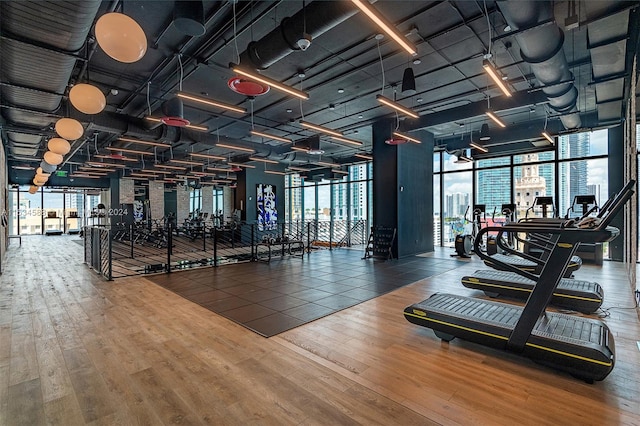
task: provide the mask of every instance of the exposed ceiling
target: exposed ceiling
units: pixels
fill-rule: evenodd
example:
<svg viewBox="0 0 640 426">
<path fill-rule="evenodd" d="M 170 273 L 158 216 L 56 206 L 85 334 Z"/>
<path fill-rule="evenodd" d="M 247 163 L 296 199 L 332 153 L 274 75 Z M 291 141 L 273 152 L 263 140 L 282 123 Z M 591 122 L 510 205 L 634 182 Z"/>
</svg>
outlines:
<svg viewBox="0 0 640 426">
<path fill-rule="evenodd" d="M 1 133 L 9 162 L 10 182 L 28 184 L 41 161 L 49 138 L 55 136 L 54 123 L 63 116 L 81 120 L 85 134 L 75 142 L 60 168 L 72 172 L 90 160 L 127 165 L 110 176 L 122 175 L 158 163 L 185 165 L 183 173 L 207 171 L 201 166 L 171 163 L 169 159 L 199 162 L 214 168 L 227 169 L 228 160 L 269 168 L 321 168 L 317 161 L 344 164 L 358 160 L 354 153 L 371 153 L 371 123 L 382 118 L 396 119 L 392 111 L 375 99 L 381 93 L 421 114 L 417 120 L 398 117 L 399 128 L 406 133 L 422 128 L 434 134 L 437 143 L 454 149 L 467 148 L 471 136 L 476 141 L 483 123 L 490 123 L 492 137 L 487 155 L 545 147 L 540 131 L 546 126 L 553 133 L 618 124 L 623 119 L 630 88 L 631 59 L 638 48 L 639 7 L 637 1 L 564 1 L 548 4 L 549 14 L 544 13 L 545 2 L 442 1 L 376 1 L 373 6 L 418 48 L 413 58 L 388 37 L 376 40 L 380 30 L 349 1 L 203 1 L 206 33 L 196 38 L 183 34 L 173 22 L 174 1 L 138 1 L 0 2 L 1 55 Z M 147 36 L 148 50 L 140 61 L 126 65 L 107 56 L 94 40 L 95 21 L 109 11 L 121 12 L 137 20 Z M 305 102 L 273 89 L 252 99 L 228 89 L 228 80 L 235 75 L 228 65 L 239 61 L 244 68 L 262 68 L 262 75 L 309 93 Z M 184 100 L 184 115 L 192 124 L 208 128 L 206 132 L 149 123 L 144 116 L 162 116 L 162 103 L 176 95 L 182 85 L 182 92 L 245 108 L 245 114 Z M 107 108 L 96 116 L 79 113 L 68 101 L 69 88 L 84 81 L 96 85 L 106 96 Z M 300 119 L 336 130 L 363 144 L 358 147 L 321 136 L 320 148 L 326 152 L 320 156 L 291 149 L 317 134 L 299 125 Z M 507 99 L 483 70 L 483 58 L 490 48 L 492 60 L 515 95 Z M 539 65 L 559 28 L 564 32 L 564 42 L 558 38 L 565 64 L 551 58 L 553 68 Z M 402 72 L 410 66 L 415 74 L 417 94 L 408 95 L 401 93 Z M 269 158 L 280 164 L 249 162 L 248 152 L 215 146 L 219 142 L 255 150 L 255 156 Z M 507 129 L 497 130 L 484 113 L 488 105 L 507 123 Z M 308 50 L 301 50 L 286 37 L 297 39 L 304 30 L 314 36 Z M 293 144 L 251 135 L 253 129 L 293 140 Z M 118 140 L 122 137 L 167 144 L 156 147 Z M 245 50 L 252 40 L 261 57 L 250 56 Z M 224 157 L 227 161 L 191 156 L 191 152 Z M 152 155 L 130 154 L 113 148 L 144 150 Z M 230 174 L 211 169 L 209 180 Z M 69 185 L 69 180 L 51 180 L 53 184 Z M 573 97 L 575 101 L 567 106 L 564 100 Z M 528 10 L 528 4 L 543 11 Z"/>
</svg>

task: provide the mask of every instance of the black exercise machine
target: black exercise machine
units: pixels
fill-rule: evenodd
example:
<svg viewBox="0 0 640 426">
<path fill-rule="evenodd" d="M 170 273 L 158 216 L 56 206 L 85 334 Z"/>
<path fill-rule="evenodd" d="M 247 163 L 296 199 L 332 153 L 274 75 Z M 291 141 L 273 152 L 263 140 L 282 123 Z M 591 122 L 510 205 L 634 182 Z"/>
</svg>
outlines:
<svg viewBox="0 0 640 426">
<path fill-rule="evenodd" d="M 464 233 L 456 235 L 454 242 L 454 247 L 455 253 L 450 255 L 453 257 L 469 258 L 472 253 L 473 241 L 482 224 L 486 222 L 486 205 L 482 204 L 478 204 L 474 206 L 471 233 Z M 468 205 L 464 215 L 464 224 L 468 223 L 467 216 L 469 209 Z"/>
<path fill-rule="evenodd" d="M 635 181 L 630 181 L 614 200 L 600 220 L 577 222 L 570 220 L 558 226 L 541 223 L 524 223 L 508 224 L 503 227 L 488 227 L 480 231 L 477 238 L 481 238 L 483 233 L 494 231 L 515 232 L 542 232 L 557 235 L 557 239 L 548 262 L 538 277 L 531 275 L 536 284 L 524 307 L 449 294 L 434 294 L 428 299 L 405 308 L 404 315 L 409 322 L 433 329 L 437 337 L 447 341 L 459 337 L 488 346 L 518 353 L 540 363 L 569 373 L 590 383 L 596 380 L 602 380 L 613 370 L 615 359 L 613 334 L 602 320 L 544 311 L 580 242 L 609 242 L 620 234 L 617 228 L 607 226 L 633 194 Z M 512 265 L 504 265 L 513 272 L 520 273 Z"/>
<path fill-rule="evenodd" d="M 501 212 L 505 219 L 505 224 L 517 221 L 516 220 L 516 205 L 512 203 L 501 204 Z M 493 255 L 498 253 L 497 236 L 493 235 L 487 237 L 486 249 L 488 255 Z M 512 247 L 513 247 L 513 234 L 507 234 L 505 243 Z M 494 211 L 492 215 L 492 222 L 495 227 L 495 215 L 496 209 L 494 206 Z"/>
</svg>

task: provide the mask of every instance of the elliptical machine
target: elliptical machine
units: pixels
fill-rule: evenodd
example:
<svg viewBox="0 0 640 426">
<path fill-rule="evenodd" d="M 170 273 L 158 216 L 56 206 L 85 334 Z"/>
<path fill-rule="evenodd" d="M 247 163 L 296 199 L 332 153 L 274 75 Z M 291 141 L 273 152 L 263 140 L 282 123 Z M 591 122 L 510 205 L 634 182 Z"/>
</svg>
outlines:
<svg viewBox="0 0 640 426">
<path fill-rule="evenodd" d="M 454 242 L 454 247 L 455 253 L 450 255 L 453 257 L 469 258 L 472 253 L 472 249 L 475 236 L 479 230 L 482 224 L 481 217 L 485 212 L 487 206 L 478 204 L 474 207 L 473 214 L 473 220 L 471 228 L 471 232 L 469 232 L 466 226 L 462 233 L 456 235 Z M 466 208 L 464 218 L 465 225 L 468 224 L 467 213 L 468 215 L 469 206 Z"/>
</svg>

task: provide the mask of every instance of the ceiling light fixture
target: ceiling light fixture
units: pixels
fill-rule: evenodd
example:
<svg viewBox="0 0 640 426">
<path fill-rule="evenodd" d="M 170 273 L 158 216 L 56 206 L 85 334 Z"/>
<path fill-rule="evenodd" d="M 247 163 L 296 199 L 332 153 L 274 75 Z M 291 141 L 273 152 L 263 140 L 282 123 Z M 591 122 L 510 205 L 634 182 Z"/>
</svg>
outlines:
<svg viewBox="0 0 640 426">
<path fill-rule="evenodd" d="M 409 96 L 413 95 L 417 93 L 416 89 L 416 85 L 415 76 L 412 67 L 408 67 L 403 71 L 403 76 L 401 88 L 401 93 L 404 95 Z"/>
<path fill-rule="evenodd" d="M 548 140 L 551 144 L 555 144 L 555 141 L 553 137 L 545 130 L 541 133 L 543 137 Z"/>
<path fill-rule="evenodd" d="M 13 169 L 20 170 L 33 170 L 33 167 L 27 166 L 12 166 Z"/>
<path fill-rule="evenodd" d="M 84 133 L 84 129 L 81 123 L 75 119 L 69 118 L 62 118 L 57 121 L 55 125 L 55 129 L 59 136 L 67 140 L 75 140 L 81 137 Z"/>
<path fill-rule="evenodd" d="M 297 151 L 304 152 L 308 152 L 309 150 L 309 148 L 298 146 L 292 146 L 291 149 Z"/>
<path fill-rule="evenodd" d="M 281 91 L 304 100 L 310 99 L 308 93 L 301 91 L 285 85 L 270 78 L 263 76 L 242 68 L 234 64 L 229 65 L 235 73 L 239 74 L 248 78 L 270 86 Z"/>
<path fill-rule="evenodd" d="M 206 167 L 207 170 L 210 170 L 220 172 L 234 172 L 231 168 L 227 168 L 211 167 Z"/>
<path fill-rule="evenodd" d="M 104 110 L 106 106 L 106 98 L 100 89 L 92 85 L 84 83 L 73 85 L 69 92 L 69 100 L 74 107 L 79 111 L 85 114 L 97 114 Z"/>
<path fill-rule="evenodd" d="M 337 169 L 331 169 L 331 172 L 338 174 L 348 175 L 349 173 L 349 172 Z"/>
<path fill-rule="evenodd" d="M 115 154 L 109 155 L 98 154 L 94 156 L 95 158 L 108 159 L 117 159 L 118 161 L 133 162 L 137 162 L 140 160 L 132 158 L 119 155 L 116 156 Z"/>
<path fill-rule="evenodd" d="M 268 174 L 281 175 L 286 175 L 286 173 L 281 171 L 269 170 L 264 170 L 264 173 Z"/>
<path fill-rule="evenodd" d="M 155 155 L 152 153 L 143 151 L 128 149 L 110 146 L 105 148 L 108 149 L 106 150 L 120 152 L 124 152 L 141 155 Z"/>
<path fill-rule="evenodd" d="M 190 161 L 184 160 L 172 159 L 168 161 L 171 163 L 173 163 L 182 164 L 194 166 L 203 166 L 204 164 L 200 162 Z"/>
<path fill-rule="evenodd" d="M 223 161 L 226 161 L 226 158 L 222 156 L 218 156 L 214 155 L 197 153 L 189 153 L 190 156 L 194 157 L 211 159 Z"/>
<path fill-rule="evenodd" d="M 307 172 L 311 170 L 307 168 L 305 168 L 293 166 L 288 166 L 289 169 L 295 171 Z"/>
<path fill-rule="evenodd" d="M 249 132 L 253 135 L 262 137 L 268 139 L 280 141 L 286 143 L 292 143 L 294 142 L 290 139 L 282 137 L 276 136 L 258 131 L 254 130 L 252 130 Z"/>
<path fill-rule="evenodd" d="M 469 144 L 469 146 L 475 149 L 484 153 L 490 152 L 489 151 L 489 150 L 483 146 L 476 142 L 471 141 Z"/>
<path fill-rule="evenodd" d="M 228 165 L 236 167 L 249 168 L 257 168 L 253 165 L 252 165 L 241 163 L 233 163 L 229 162 Z"/>
<path fill-rule="evenodd" d="M 393 39 L 409 53 L 415 56 L 416 54 L 416 48 L 402 35 L 398 31 L 393 24 L 392 24 L 381 14 L 366 0 L 352 0 L 353 3 L 382 30 Z"/>
<path fill-rule="evenodd" d="M 163 147 L 169 148 L 170 144 L 155 142 L 141 140 L 124 137 L 120 137 L 116 140 L 127 142 L 144 145 Z"/>
<path fill-rule="evenodd" d="M 365 154 L 357 153 L 353 155 L 356 157 L 370 161 L 374 160 L 373 159 L 373 156 Z"/>
<path fill-rule="evenodd" d="M 96 41 L 106 54 L 117 61 L 125 63 L 132 63 L 138 61 L 145 55 L 147 48 L 147 40 L 144 32 L 138 23 L 130 17 L 121 13 L 113 12 L 102 15 L 96 23 L 95 28 Z"/>
<path fill-rule="evenodd" d="M 218 147 L 241 151 L 252 153 L 256 151 L 253 149 L 227 144 L 219 143 L 214 144 Z"/>
<path fill-rule="evenodd" d="M 502 79 L 502 75 L 499 72 L 494 66 L 488 59 L 483 59 L 483 67 L 485 70 L 495 83 L 502 91 L 506 96 L 511 97 L 512 94 Z"/>
<path fill-rule="evenodd" d="M 328 128 L 323 126 L 318 125 L 301 120 L 300 119 L 299 124 L 304 127 L 315 130 L 319 132 L 338 137 L 342 137 L 343 135 L 342 133 Z"/>
<path fill-rule="evenodd" d="M 328 167 L 340 167 L 340 164 L 328 162 L 319 161 L 315 161 L 315 164 Z"/>
<path fill-rule="evenodd" d="M 479 140 L 482 141 L 487 141 L 491 139 L 491 137 L 489 133 L 489 127 L 487 123 L 483 123 L 485 124 L 482 124 L 480 134 Z"/>
<path fill-rule="evenodd" d="M 492 111 L 489 110 L 484 113 L 501 127 L 504 128 L 506 127 L 506 124 Z"/>
<path fill-rule="evenodd" d="M 258 161 L 266 163 L 275 164 L 279 164 L 279 162 L 277 161 L 264 158 L 260 157 L 250 157 L 249 160 L 252 161 Z"/>
<path fill-rule="evenodd" d="M 155 167 L 160 168 L 175 170 L 183 170 L 187 167 L 183 166 L 176 166 L 161 164 L 156 164 Z"/>
<path fill-rule="evenodd" d="M 235 106 L 216 101 L 209 99 L 202 98 L 181 92 L 178 92 L 177 95 L 180 98 L 212 106 L 228 110 L 239 113 L 245 113 L 248 111 L 244 108 Z"/>
<path fill-rule="evenodd" d="M 417 144 L 421 144 L 422 142 L 418 139 L 407 135 L 397 131 L 395 131 L 394 130 L 393 135 L 400 138 L 403 138 L 411 142 L 413 142 Z"/>
<path fill-rule="evenodd" d="M 123 164 L 112 163 L 104 162 L 98 162 L 88 161 L 84 164 L 87 164 L 96 167 L 108 167 L 123 168 L 127 167 Z"/>
<path fill-rule="evenodd" d="M 420 116 L 410 109 L 405 107 L 398 103 L 382 95 L 376 95 L 376 99 L 380 102 L 404 114 L 413 118 L 417 118 Z"/>
<path fill-rule="evenodd" d="M 350 139 L 340 136 L 335 136 L 331 135 L 330 138 L 335 140 L 339 141 L 353 145 L 362 146 L 363 144 L 362 142 Z"/>
</svg>

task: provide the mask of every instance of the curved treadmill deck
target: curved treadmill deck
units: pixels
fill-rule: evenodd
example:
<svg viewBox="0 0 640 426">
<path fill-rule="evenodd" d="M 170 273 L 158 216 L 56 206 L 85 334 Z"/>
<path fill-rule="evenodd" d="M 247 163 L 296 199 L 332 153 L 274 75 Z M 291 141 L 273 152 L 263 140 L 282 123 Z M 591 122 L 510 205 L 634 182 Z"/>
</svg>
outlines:
<svg viewBox="0 0 640 426">
<path fill-rule="evenodd" d="M 535 287 L 536 282 L 512 272 L 493 270 L 477 270 L 472 276 L 464 276 L 461 281 L 465 287 L 484 291 L 489 296 L 502 295 L 522 299 L 527 299 Z M 562 278 L 554 291 L 550 303 L 556 306 L 589 314 L 595 312 L 602 304 L 604 296 L 603 290 L 599 283 L 574 279 Z"/>
<path fill-rule="evenodd" d="M 611 333 L 607 326 L 599 320 L 556 313 L 546 312 L 536 323 L 522 353 L 535 361 L 567 372 L 586 381 L 602 380 L 610 373 L 614 365 L 614 345 Z M 451 341 L 454 336 L 499 349 L 507 349 L 509 338 L 524 309 L 518 306 L 449 294 L 435 294 L 428 299 L 405 308 L 404 315 L 409 322 L 433 329 L 438 337 Z"/>
</svg>

